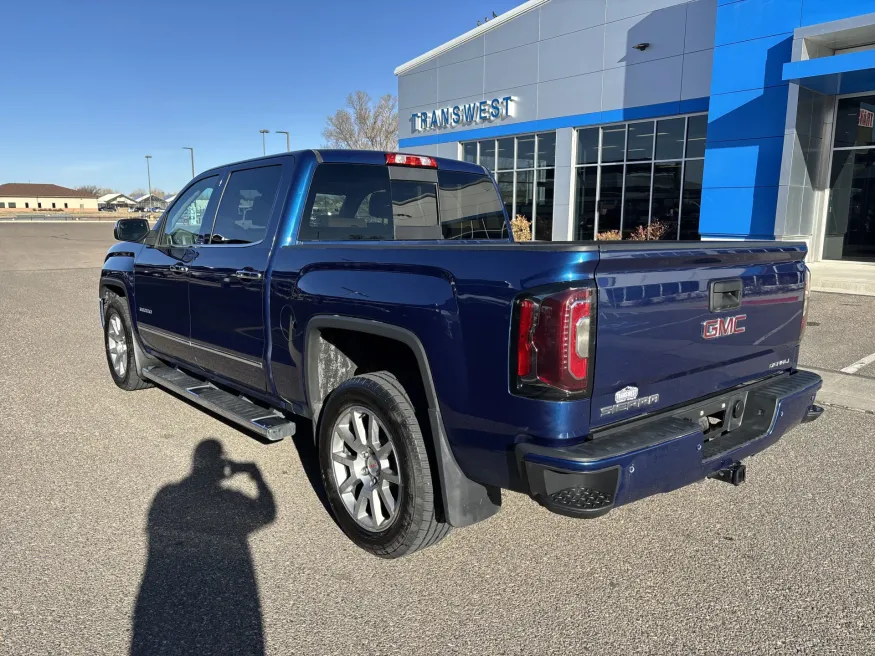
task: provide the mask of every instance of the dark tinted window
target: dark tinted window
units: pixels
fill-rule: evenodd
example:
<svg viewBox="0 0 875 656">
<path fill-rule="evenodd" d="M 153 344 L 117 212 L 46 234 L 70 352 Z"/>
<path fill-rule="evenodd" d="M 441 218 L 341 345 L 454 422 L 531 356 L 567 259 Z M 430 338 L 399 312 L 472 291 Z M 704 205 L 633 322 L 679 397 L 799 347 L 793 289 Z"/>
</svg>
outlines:
<svg viewBox="0 0 875 656">
<path fill-rule="evenodd" d="M 594 164 L 598 162 L 599 140 L 599 128 L 590 128 L 578 131 L 578 139 L 577 164 Z"/>
<path fill-rule="evenodd" d="M 395 239 L 402 240 L 433 239 L 440 238 L 437 210 L 437 192 L 435 183 L 422 181 L 400 180 L 391 180 L 391 186 L 392 208 Z"/>
<path fill-rule="evenodd" d="M 442 170 L 437 171 L 437 182 L 416 179 L 418 174 L 404 175 L 405 179 L 389 179 L 388 167 L 345 164 L 322 164 L 316 169 L 298 238 L 302 241 L 354 240 L 365 239 L 407 240 L 458 239 L 508 239 L 503 205 L 488 175 Z M 434 178 L 434 171 L 423 172 L 423 178 Z"/>
<path fill-rule="evenodd" d="M 256 168 L 232 173 L 222 196 L 214 224 L 210 244 L 248 244 L 260 242 L 264 239 L 277 193 L 282 172 L 282 166 L 273 166 Z"/>
<path fill-rule="evenodd" d="M 678 159 L 683 158 L 683 152 L 685 124 L 685 118 L 678 118 L 658 121 L 657 126 L 656 149 L 655 159 L 659 160 Z"/>
<path fill-rule="evenodd" d="M 537 167 L 541 168 L 548 167 L 553 167 L 555 164 L 555 159 L 556 139 L 555 132 L 551 132 L 538 135 L 537 140 Z"/>
<path fill-rule="evenodd" d="M 686 157 L 704 157 L 705 153 L 705 144 L 708 118 L 707 115 L 699 115 L 689 117 L 687 131 L 687 146 Z"/>
<path fill-rule="evenodd" d="M 477 163 L 477 142 L 471 142 L 463 144 L 463 160 L 472 163 Z"/>
<path fill-rule="evenodd" d="M 447 239 L 507 239 L 507 232 L 505 218 L 502 204 L 496 192 L 493 182 L 486 176 L 477 174 L 449 171 L 439 171 L 438 175 L 440 190 L 440 212 L 443 237 Z"/>
<path fill-rule="evenodd" d="M 835 136 L 834 147 L 869 146 L 875 144 L 875 102 L 875 96 L 863 96 L 840 99 L 837 106 Z"/>
<path fill-rule="evenodd" d="M 393 238 L 392 221 L 393 210 L 389 186 L 389 176 L 387 167 L 355 164 L 320 164 L 315 171 L 299 232 L 298 239 L 304 241 L 356 240 L 389 240 Z"/>
<path fill-rule="evenodd" d="M 639 161 L 652 159 L 653 155 L 653 146 L 654 122 L 643 122 L 641 123 L 630 123 L 628 129 L 627 152 L 627 161 Z"/>
<path fill-rule="evenodd" d="M 602 150 L 601 152 L 602 162 L 623 162 L 624 156 L 626 141 L 626 125 L 602 128 Z"/>
<path fill-rule="evenodd" d="M 535 135 L 520 137 L 517 140 L 517 146 L 516 169 L 524 169 L 533 168 L 535 165 Z"/>
</svg>

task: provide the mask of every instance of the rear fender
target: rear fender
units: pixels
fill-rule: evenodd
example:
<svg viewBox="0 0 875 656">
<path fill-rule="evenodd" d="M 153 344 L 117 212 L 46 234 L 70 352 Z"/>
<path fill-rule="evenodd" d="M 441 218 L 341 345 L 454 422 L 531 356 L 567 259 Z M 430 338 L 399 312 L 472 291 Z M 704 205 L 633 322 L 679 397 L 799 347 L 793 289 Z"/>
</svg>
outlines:
<svg viewBox="0 0 875 656">
<path fill-rule="evenodd" d="M 424 347 L 416 335 L 407 329 L 371 320 L 333 315 L 329 316 L 315 316 L 308 321 L 305 337 L 305 382 L 307 397 L 315 424 L 318 425 L 324 401 L 323 391 L 320 385 L 320 330 L 330 328 L 359 332 L 378 336 L 397 341 L 408 347 L 416 359 L 426 396 L 432 445 L 446 520 L 451 526 L 465 526 L 484 520 L 497 512 L 501 506 L 500 490 L 473 481 L 466 476 L 457 463 L 447 438 L 429 363 Z M 353 374 L 352 368 L 348 368 L 348 378 Z"/>
</svg>

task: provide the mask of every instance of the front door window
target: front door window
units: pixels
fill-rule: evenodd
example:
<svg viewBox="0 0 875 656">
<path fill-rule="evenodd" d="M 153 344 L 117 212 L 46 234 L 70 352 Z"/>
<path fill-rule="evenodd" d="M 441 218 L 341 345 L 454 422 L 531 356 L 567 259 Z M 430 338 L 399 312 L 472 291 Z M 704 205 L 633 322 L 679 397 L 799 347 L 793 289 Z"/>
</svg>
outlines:
<svg viewBox="0 0 875 656">
<path fill-rule="evenodd" d="M 219 180 L 218 176 L 213 176 L 199 181 L 187 189 L 179 200 L 175 203 L 167 216 L 158 246 L 177 247 L 182 247 L 194 245 L 196 236 L 200 234 L 200 228 L 210 200 Z"/>
</svg>

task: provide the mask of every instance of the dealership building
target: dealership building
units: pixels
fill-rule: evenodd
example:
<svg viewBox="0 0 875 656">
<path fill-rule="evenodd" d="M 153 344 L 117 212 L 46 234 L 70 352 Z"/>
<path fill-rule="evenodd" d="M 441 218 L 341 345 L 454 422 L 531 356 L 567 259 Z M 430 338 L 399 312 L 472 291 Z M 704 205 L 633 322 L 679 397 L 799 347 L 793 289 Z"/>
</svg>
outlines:
<svg viewBox="0 0 875 656">
<path fill-rule="evenodd" d="M 530 219 L 536 240 L 586 240 L 618 232 L 626 238 L 643 233 L 666 239 L 805 240 L 811 259 L 875 261 L 875 12 L 874 0 L 531 0 L 398 67 L 399 146 L 403 151 L 476 161 L 493 172 L 509 213 Z"/>
</svg>

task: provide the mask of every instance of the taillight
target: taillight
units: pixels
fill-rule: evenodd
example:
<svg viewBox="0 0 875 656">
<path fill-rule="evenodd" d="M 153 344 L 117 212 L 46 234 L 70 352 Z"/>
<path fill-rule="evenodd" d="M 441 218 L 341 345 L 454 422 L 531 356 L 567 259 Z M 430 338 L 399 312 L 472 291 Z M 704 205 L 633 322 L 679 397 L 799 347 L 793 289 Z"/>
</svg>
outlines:
<svg viewBox="0 0 875 656">
<path fill-rule="evenodd" d="M 804 289 L 803 306 L 800 337 L 800 342 L 804 335 L 807 325 L 807 317 L 809 305 L 809 302 L 811 278 L 810 270 L 805 266 L 804 277 Z"/>
<path fill-rule="evenodd" d="M 577 287 L 550 294 L 527 296 L 517 302 L 516 317 L 516 372 L 515 391 L 525 394 L 542 395 L 545 390 L 561 391 L 560 397 L 587 393 L 590 387 L 592 372 L 594 293 L 590 287 Z"/>
<path fill-rule="evenodd" d="M 387 165 L 397 165 L 422 168 L 437 168 L 437 163 L 435 159 L 427 156 L 414 155 L 399 153 L 386 153 L 385 157 Z"/>
<path fill-rule="evenodd" d="M 531 341 L 536 307 L 535 302 L 530 299 L 526 299 L 520 302 L 519 311 L 519 325 L 517 341 L 517 375 L 520 377 L 529 377 L 531 373 L 534 348 Z"/>
</svg>

